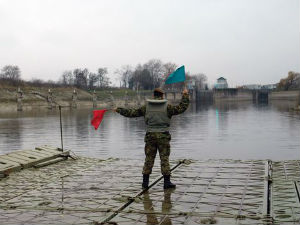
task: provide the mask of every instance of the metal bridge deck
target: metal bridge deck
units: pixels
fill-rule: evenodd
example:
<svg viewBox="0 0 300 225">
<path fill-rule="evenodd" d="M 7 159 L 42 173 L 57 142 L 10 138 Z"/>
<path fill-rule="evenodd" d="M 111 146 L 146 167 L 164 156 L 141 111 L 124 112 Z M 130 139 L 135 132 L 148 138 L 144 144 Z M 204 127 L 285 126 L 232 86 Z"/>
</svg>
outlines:
<svg viewBox="0 0 300 225">
<path fill-rule="evenodd" d="M 178 165 L 178 161 L 172 161 L 172 166 L 179 165 L 172 171 L 172 180 L 178 185 L 175 190 L 163 190 L 158 160 L 156 164 L 150 182 L 156 182 L 147 192 L 141 192 L 141 178 L 142 160 L 114 159 L 104 160 L 80 157 L 76 160 L 70 159 L 40 168 L 30 168 L 12 173 L 7 177 L 0 179 L 0 224 L 102 224 L 114 223 L 119 224 L 206 224 L 299 224 L 300 220 L 299 186 L 300 172 L 300 161 L 291 161 L 271 162 L 259 160 L 248 161 L 228 160 L 184 161 Z"/>
</svg>

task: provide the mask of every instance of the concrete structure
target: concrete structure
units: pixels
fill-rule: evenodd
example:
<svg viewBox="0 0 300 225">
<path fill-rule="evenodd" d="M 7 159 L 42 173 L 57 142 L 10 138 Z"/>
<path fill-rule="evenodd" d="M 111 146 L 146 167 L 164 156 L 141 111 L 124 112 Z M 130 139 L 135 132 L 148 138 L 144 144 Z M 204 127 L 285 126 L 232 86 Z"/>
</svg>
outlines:
<svg viewBox="0 0 300 225">
<path fill-rule="evenodd" d="M 243 89 L 256 90 L 266 89 L 269 90 L 273 90 L 277 88 L 277 85 L 275 84 L 268 84 L 264 85 L 256 84 L 251 84 L 247 85 L 243 85 L 242 87 Z"/>
<path fill-rule="evenodd" d="M 300 94 L 299 90 L 294 90 L 290 91 L 274 91 L 270 92 L 269 97 L 270 100 L 286 100 L 297 101 L 299 98 Z"/>
<path fill-rule="evenodd" d="M 253 100 L 253 93 L 251 90 L 247 90 L 234 88 L 228 88 L 226 89 L 214 89 L 213 92 L 214 101 L 234 101 L 249 100 Z"/>
<path fill-rule="evenodd" d="M 250 84 L 248 85 L 243 85 L 242 87 L 243 89 L 254 90 L 260 90 L 262 87 L 262 85 L 258 84 Z"/>
<path fill-rule="evenodd" d="M 264 89 L 273 90 L 277 88 L 277 84 L 265 84 L 267 85 L 262 85 L 261 89 Z"/>
<path fill-rule="evenodd" d="M 169 101 L 171 102 L 169 103 L 176 103 L 180 101 L 182 97 L 182 93 L 179 91 L 165 91 L 165 98 Z M 192 101 L 192 96 L 190 96 L 190 97 Z"/>
<path fill-rule="evenodd" d="M 97 95 L 95 90 L 94 89 L 92 98 L 93 102 L 93 108 L 97 108 Z"/>
<path fill-rule="evenodd" d="M 214 92 L 211 90 L 198 90 L 196 93 L 196 101 L 200 103 L 212 103 L 214 98 Z"/>
<path fill-rule="evenodd" d="M 37 149 L 31 150 L 15 151 L 15 152 L 3 155 L 0 156 L 0 178 L 8 177 L 12 172 L 18 171 L 29 168 L 34 167 L 39 167 L 52 164 L 52 163 L 56 163 L 62 160 L 66 160 L 69 155 L 69 151 L 62 152 L 61 149 L 55 148 L 48 146 L 44 146 L 40 147 L 35 148 Z"/>
<path fill-rule="evenodd" d="M 250 101 L 265 102 L 269 100 L 269 95 L 271 91 L 272 90 L 264 89 L 254 89 L 252 90 L 250 89 L 232 88 L 229 88 L 225 89 L 214 89 L 213 91 L 213 95 L 214 101 Z"/>
<path fill-rule="evenodd" d="M 217 79 L 217 82 L 214 86 L 215 89 L 224 89 L 228 88 L 228 84 L 226 79 L 223 77 L 221 77 Z"/>
<path fill-rule="evenodd" d="M 77 96 L 78 98 L 77 94 L 76 89 L 74 89 L 72 96 L 71 108 L 77 108 Z"/>
<path fill-rule="evenodd" d="M 23 93 L 20 88 L 21 87 L 18 87 L 17 96 L 17 111 L 22 111 L 23 109 L 22 101 L 23 97 Z"/>
<path fill-rule="evenodd" d="M 48 109 L 52 109 L 53 107 L 53 94 L 51 90 L 52 89 L 48 89 L 47 101 L 48 105 Z"/>
</svg>

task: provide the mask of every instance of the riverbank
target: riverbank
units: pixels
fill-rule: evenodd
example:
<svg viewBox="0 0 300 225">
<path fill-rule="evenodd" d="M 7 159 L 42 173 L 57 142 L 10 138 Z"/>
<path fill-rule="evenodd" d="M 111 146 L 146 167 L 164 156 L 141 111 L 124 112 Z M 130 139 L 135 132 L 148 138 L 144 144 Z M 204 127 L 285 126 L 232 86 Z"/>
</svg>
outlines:
<svg viewBox="0 0 300 225">
<path fill-rule="evenodd" d="M 94 108 L 99 108 L 97 109 L 103 108 L 110 109 L 113 107 L 136 107 L 140 104 L 141 105 L 145 103 L 144 99 L 139 100 L 136 98 L 137 99 L 132 99 L 127 101 L 127 105 L 126 106 L 126 101 L 121 99 L 115 99 L 114 98 L 113 105 L 111 100 L 97 101 L 97 106 Z M 38 101 L 34 102 L 30 102 L 32 103 L 27 102 L 23 104 L 23 110 L 21 111 L 34 111 L 49 110 L 49 106 L 47 102 L 41 101 Z M 0 112 L 3 113 L 8 113 L 12 112 L 17 111 L 17 103 L 13 102 L 8 102 L 2 103 L 0 101 Z M 93 109 L 94 107 L 93 102 L 91 101 L 77 101 L 77 105 L 76 108 L 79 109 Z M 72 109 L 72 102 L 68 101 L 58 101 L 57 103 L 61 105 L 64 108 L 68 108 Z M 54 104 L 52 109 L 58 109 L 58 105 Z"/>
<path fill-rule="evenodd" d="M 290 91 L 273 91 L 269 93 L 269 100 L 290 100 L 299 101 L 300 94 L 300 90 L 294 90 Z"/>
<path fill-rule="evenodd" d="M 126 105 L 130 107 L 145 103 L 144 99 L 152 95 L 152 91 L 142 91 L 138 93 L 132 90 L 126 89 L 119 89 L 115 88 L 92 91 L 88 90 L 84 90 L 72 87 L 56 87 L 54 88 L 44 87 L 22 86 L 19 91 L 15 86 L 0 85 L 0 111 L 7 112 L 17 110 L 17 102 L 18 96 L 22 106 L 22 110 L 25 111 L 33 110 L 39 108 L 54 108 L 60 105 L 64 107 L 81 108 L 91 108 L 95 107 L 106 108 L 110 108 L 115 105 L 122 106 Z"/>
<path fill-rule="evenodd" d="M 151 98 L 152 94 L 152 91 L 142 91 L 138 93 L 129 89 L 121 89 L 115 88 L 92 91 L 79 89 L 72 87 L 57 87 L 53 88 L 45 87 L 22 86 L 21 89 L 21 97 L 19 101 L 22 105 L 22 111 L 28 111 L 40 109 L 56 108 L 59 104 L 64 107 L 75 108 L 111 108 L 116 106 L 127 107 L 136 107 L 144 104 L 146 98 Z M 210 91 L 199 91 L 197 94 L 198 103 L 203 104 L 208 103 L 213 101 L 217 104 L 223 102 L 235 102 L 252 101 L 255 99 L 254 92 L 250 90 L 234 89 L 229 89 Z M 18 92 L 17 88 L 12 86 L 4 86 L 0 84 L 0 112 L 9 112 L 18 110 L 17 96 L 20 96 L 20 92 Z M 283 101 L 296 102 L 290 107 L 295 110 L 298 110 L 300 98 L 299 97 L 300 92 L 297 90 L 292 91 L 275 91 L 263 93 L 265 95 L 263 100 L 274 101 L 280 100 Z M 181 92 L 167 92 L 166 97 L 171 104 L 177 104 L 181 98 Z M 191 102 L 196 99 L 196 93 L 192 92 L 191 97 Z"/>
</svg>

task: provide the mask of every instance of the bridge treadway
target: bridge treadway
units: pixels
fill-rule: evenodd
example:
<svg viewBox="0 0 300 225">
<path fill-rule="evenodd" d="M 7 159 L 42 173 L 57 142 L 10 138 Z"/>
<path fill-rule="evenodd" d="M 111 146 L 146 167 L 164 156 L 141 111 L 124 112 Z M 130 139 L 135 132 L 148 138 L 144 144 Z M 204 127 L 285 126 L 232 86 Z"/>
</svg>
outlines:
<svg viewBox="0 0 300 225">
<path fill-rule="evenodd" d="M 141 192 L 141 171 L 144 160 L 132 159 L 109 159 L 105 160 L 90 158 L 80 157 L 76 160 L 69 159 L 39 168 L 29 168 L 10 173 L 8 177 L 0 179 L 0 224 L 102 224 L 115 222 L 117 224 L 241 224 L 299 224 L 300 220 L 299 186 L 300 172 L 300 160 L 289 161 L 271 162 L 260 160 L 244 161 L 234 160 L 172 161 L 172 181 L 177 184 L 176 190 L 163 190 L 163 183 L 160 172 L 158 159 L 150 179 L 154 184 L 148 191 Z"/>
</svg>

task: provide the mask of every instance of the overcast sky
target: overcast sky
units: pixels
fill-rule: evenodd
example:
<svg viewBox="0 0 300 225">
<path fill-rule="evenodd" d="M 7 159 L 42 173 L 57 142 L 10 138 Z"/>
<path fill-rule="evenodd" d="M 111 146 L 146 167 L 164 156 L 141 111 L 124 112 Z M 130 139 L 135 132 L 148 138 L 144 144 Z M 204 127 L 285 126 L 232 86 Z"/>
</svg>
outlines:
<svg viewBox="0 0 300 225">
<path fill-rule="evenodd" d="M 48 0 L 18 0 L 0 0 L 0 68 L 8 64 L 20 66 L 24 80 L 34 78 L 57 80 L 64 70 L 85 67 L 94 72 L 100 67 L 107 67 L 113 82 L 116 82 L 113 74 L 115 70 L 126 64 L 135 66 L 139 63 L 144 63 L 150 59 L 157 58 L 165 62 L 173 62 L 179 65 L 185 65 L 187 71 L 206 74 L 211 85 L 219 77 L 224 75 L 231 87 L 242 84 L 260 83 L 265 84 L 278 82 L 280 78 L 285 77 L 290 70 L 300 72 L 300 0 L 162 0 Z"/>
</svg>

